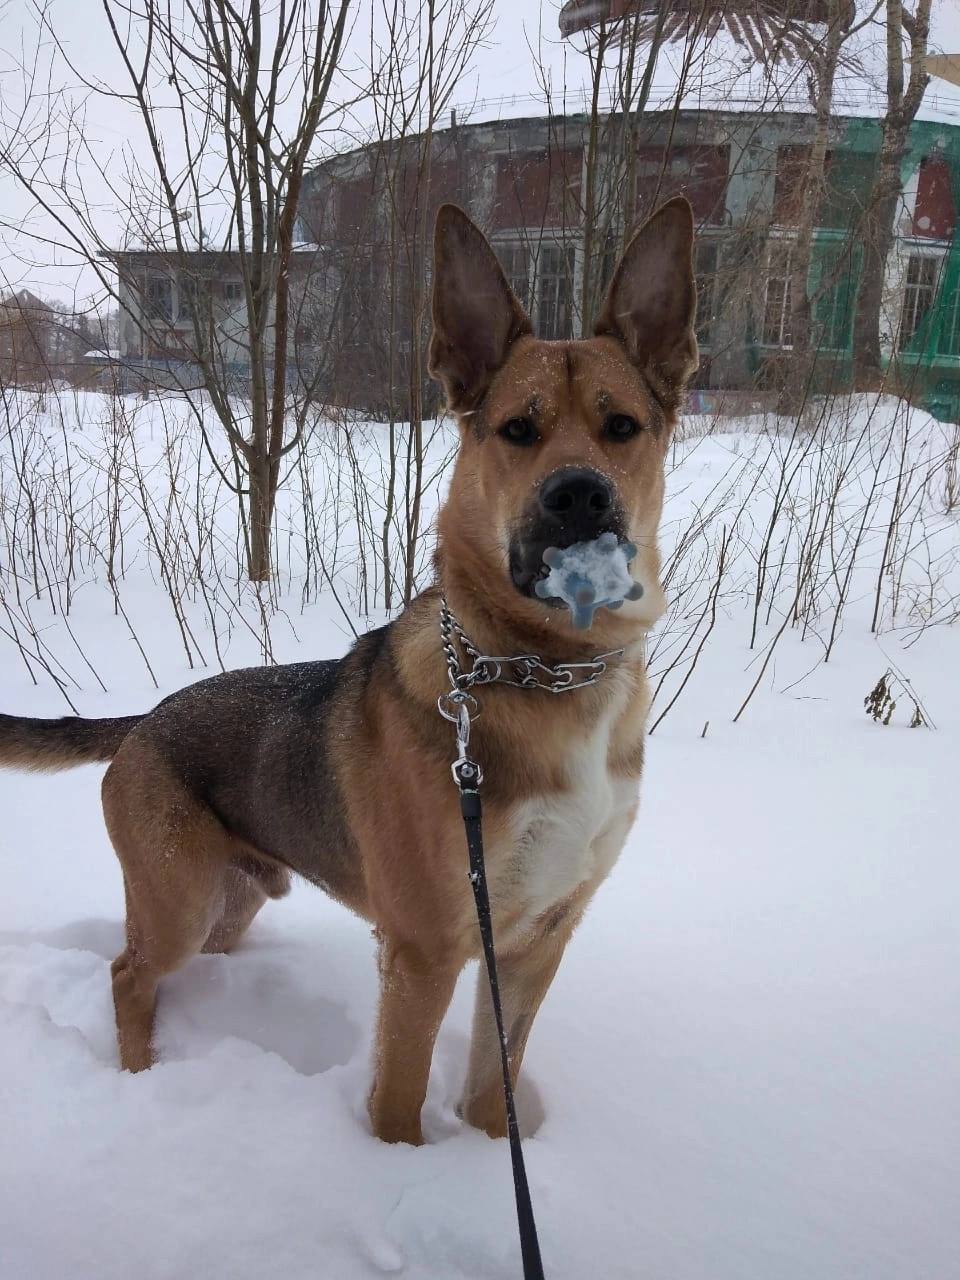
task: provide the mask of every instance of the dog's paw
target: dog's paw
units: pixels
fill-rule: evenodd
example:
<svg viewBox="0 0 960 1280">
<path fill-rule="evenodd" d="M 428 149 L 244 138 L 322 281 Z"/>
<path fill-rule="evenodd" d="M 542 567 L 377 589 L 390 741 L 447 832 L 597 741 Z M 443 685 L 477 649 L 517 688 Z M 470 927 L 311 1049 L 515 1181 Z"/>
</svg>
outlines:
<svg viewBox="0 0 960 1280">
<path fill-rule="evenodd" d="M 505 1105 L 502 1093 L 498 1095 L 490 1095 L 461 1100 L 456 1109 L 457 1115 L 467 1124 L 485 1133 L 492 1139 L 505 1138 L 507 1134 L 507 1122 Z"/>
<path fill-rule="evenodd" d="M 407 1115 L 400 1115 L 379 1103 L 374 1095 L 368 1105 L 368 1113 L 373 1134 L 381 1141 L 392 1144 L 404 1143 L 413 1146 L 421 1146 L 424 1142 L 419 1114 L 414 1119 Z"/>
</svg>

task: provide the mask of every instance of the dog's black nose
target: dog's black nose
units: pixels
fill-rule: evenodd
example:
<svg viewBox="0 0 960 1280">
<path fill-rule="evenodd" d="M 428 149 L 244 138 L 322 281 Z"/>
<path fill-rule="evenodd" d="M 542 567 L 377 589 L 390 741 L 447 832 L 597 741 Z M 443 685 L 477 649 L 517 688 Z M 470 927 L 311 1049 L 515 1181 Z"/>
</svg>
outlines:
<svg viewBox="0 0 960 1280">
<path fill-rule="evenodd" d="M 605 518 L 613 504 L 613 492 L 609 483 L 600 473 L 590 469 L 571 467 L 553 473 L 542 484 L 539 496 L 540 505 L 544 512 L 563 521 L 573 519 L 599 522 Z"/>
</svg>

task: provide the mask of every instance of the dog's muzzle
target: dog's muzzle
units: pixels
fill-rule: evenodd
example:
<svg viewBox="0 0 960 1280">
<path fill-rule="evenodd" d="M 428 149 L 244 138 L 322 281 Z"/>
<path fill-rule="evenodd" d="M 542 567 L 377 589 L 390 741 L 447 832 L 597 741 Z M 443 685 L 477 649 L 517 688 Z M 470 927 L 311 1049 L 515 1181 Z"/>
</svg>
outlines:
<svg viewBox="0 0 960 1280">
<path fill-rule="evenodd" d="M 565 548 L 579 542 L 591 541 L 606 532 L 613 532 L 620 541 L 626 538 L 625 521 L 612 483 L 598 471 L 586 468 L 568 467 L 552 473 L 542 482 L 511 535 L 509 547 L 509 567 L 513 583 L 522 594 L 534 598 L 536 583 L 550 571 L 543 561 L 543 553 L 549 547 Z M 553 606 L 562 606 L 563 602 L 551 597 L 545 602 Z"/>
</svg>

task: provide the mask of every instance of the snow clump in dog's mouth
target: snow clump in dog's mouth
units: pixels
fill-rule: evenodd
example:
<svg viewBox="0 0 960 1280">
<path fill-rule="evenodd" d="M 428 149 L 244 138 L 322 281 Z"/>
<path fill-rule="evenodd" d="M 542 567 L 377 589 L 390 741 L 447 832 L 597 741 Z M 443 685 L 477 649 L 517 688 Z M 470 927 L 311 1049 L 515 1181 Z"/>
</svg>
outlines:
<svg viewBox="0 0 960 1280">
<path fill-rule="evenodd" d="M 638 553 L 634 543 L 619 541 L 616 534 L 606 531 L 594 540 L 577 543 L 565 548 L 547 547 L 543 554 L 543 563 L 534 582 L 534 593 L 542 600 L 562 603 L 571 610 L 573 627 L 588 630 L 592 625 L 596 611 L 601 608 L 618 609 L 628 600 L 638 600 L 643 594 L 643 587 L 630 575 L 629 564 Z"/>
</svg>

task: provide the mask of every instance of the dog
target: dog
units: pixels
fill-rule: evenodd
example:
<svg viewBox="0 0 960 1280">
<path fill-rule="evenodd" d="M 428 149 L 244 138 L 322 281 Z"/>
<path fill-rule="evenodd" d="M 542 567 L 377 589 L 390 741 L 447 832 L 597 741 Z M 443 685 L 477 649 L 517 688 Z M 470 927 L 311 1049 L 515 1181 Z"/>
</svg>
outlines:
<svg viewBox="0 0 960 1280">
<path fill-rule="evenodd" d="M 450 777 L 455 735 L 436 707 L 449 682 L 440 629 L 441 599 L 482 655 L 538 654 L 546 664 L 590 662 L 600 652 L 622 650 L 597 682 L 560 696 L 542 688 L 484 687 L 470 751 L 484 771 L 485 845 L 510 1065 L 515 1080 L 536 1015 L 575 927 L 619 855 L 636 814 L 648 702 L 643 637 L 664 611 L 657 540 L 664 490 L 664 459 L 686 381 L 697 365 L 692 211 L 679 197 L 662 206 L 631 239 L 614 273 L 591 339 L 539 341 L 485 237 L 460 209 L 445 204 L 436 217 L 430 372 L 441 384 L 461 438 L 449 492 L 438 520 L 436 582 L 389 624 L 361 636 L 345 658 L 229 672 L 186 687 L 143 715 L 109 719 L 0 717 L 0 765 L 54 771 L 84 762 L 110 761 L 101 785 L 105 824 L 123 871 L 127 945 L 111 966 L 120 1064 L 131 1072 L 150 1068 L 158 983 L 200 952 L 230 952 L 268 898 L 281 898 L 297 873 L 372 924 L 378 943 L 380 994 L 369 1115 L 373 1133 L 387 1142 L 422 1143 L 421 1117 L 435 1040 L 460 972 L 480 951 L 457 791 Z M 576 631 L 562 602 L 537 598 L 545 548 L 590 540 L 609 530 L 640 548 L 632 570 L 644 589 L 641 599 L 598 613 L 590 632 Z M 507 1132 L 499 1053 L 489 993 L 480 975 L 461 1116 L 494 1138 Z"/>
</svg>

